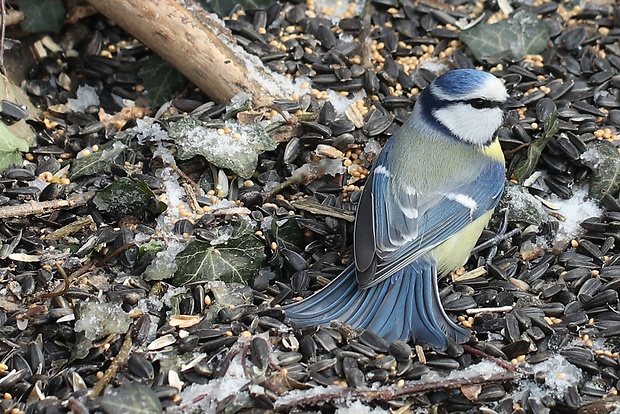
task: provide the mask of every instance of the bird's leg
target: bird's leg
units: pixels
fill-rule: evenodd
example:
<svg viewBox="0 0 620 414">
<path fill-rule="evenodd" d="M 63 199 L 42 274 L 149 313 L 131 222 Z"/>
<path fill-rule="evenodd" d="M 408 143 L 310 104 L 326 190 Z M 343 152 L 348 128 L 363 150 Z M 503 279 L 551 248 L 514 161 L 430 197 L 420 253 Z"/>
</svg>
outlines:
<svg viewBox="0 0 620 414">
<path fill-rule="evenodd" d="M 472 255 L 490 247 L 491 248 L 486 258 L 486 262 L 489 263 L 491 262 L 497 253 L 499 244 L 504 241 L 507 240 L 521 232 L 520 228 L 516 228 L 508 232 L 507 232 L 509 214 L 508 213 L 508 208 L 503 210 L 504 215 L 498 231 L 495 236 L 476 246 L 472 251 Z"/>
</svg>

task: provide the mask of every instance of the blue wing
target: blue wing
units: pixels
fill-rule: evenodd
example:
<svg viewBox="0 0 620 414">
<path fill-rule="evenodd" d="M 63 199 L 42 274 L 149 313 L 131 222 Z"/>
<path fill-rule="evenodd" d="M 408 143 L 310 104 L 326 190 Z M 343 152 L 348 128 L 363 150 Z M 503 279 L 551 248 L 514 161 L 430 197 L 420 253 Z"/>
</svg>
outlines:
<svg viewBox="0 0 620 414">
<path fill-rule="evenodd" d="M 454 177 L 426 194 L 418 192 L 414 183 L 408 183 L 404 180 L 394 176 L 390 169 L 390 158 L 391 142 L 388 142 L 382 151 L 369 178 L 359 203 L 355 228 L 355 258 L 358 282 L 361 288 L 372 286 L 384 280 L 405 267 L 447 240 L 483 214 L 497 205 L 503 191 L 504 173 L 504 165 L 499 162 L 481 153 L 476 162 L 482 162 L 474 170 L 465 165 L 462 172 L 458 177 Z"/>
</svg>

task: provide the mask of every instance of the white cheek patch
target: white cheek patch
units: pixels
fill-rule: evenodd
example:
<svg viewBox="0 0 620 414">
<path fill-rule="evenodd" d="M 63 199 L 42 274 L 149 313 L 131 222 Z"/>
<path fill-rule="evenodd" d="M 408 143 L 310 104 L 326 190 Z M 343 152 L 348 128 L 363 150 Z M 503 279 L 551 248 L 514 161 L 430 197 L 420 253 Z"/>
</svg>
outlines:
<svg viewBox="0 0 620 414">
<path fill-rule="evenodd" d="M 481 145 L 488 144 L 493 138 L 495 133 L 501 125 L 503 117 L 503 111 L 499 108 L 487 108 L 477 109 L 468 104 L 462 103 L 456 103 L 443 108 L 434 110 L 433 115 L 437 121 L 443 125 L 459 139 L 474 145 Z"/>
</svg>

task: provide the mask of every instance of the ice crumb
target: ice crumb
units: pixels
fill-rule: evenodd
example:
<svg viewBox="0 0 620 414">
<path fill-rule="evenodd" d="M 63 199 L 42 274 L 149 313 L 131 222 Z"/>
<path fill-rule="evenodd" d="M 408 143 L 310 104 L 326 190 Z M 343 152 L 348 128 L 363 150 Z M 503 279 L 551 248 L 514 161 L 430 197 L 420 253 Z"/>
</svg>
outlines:
<svg viewBox="0 0 620 414">
<path fill-rule="evenodd" d="M 519 249 L 521 253 L 525 253 L 539 250 L 540 249 L 546 250 L 551 247 L 545 237 L 541 236 L 537 236 L 532 240 L 528 240 L 521 244 L 520 249 Z"/>
<path fill-rule="evenodd" d="M 99 303 L 86 301 L 81 304 L 78 314 L 78 318 L 73 329 L 77 332 L 84 332 L 87 339 L 93 341 L 110 334 L 115 333 L 126 333 L 130 324 L 130 320 L 128 315 L 119 305 L 110 303 Z"/>
<path fill-rule="evenodd" d="M 153 141 L 160 142 L 168 138 L 167 132 L 163 130 L 158 122 L 153 118 L 147 117 L 142 118 L 144 119 L 136 118 L 136 126 L 127 130 L 127 132 L 135 132 L 138 140 L 139 144 L 143 144 L 147 141 Z"/>
<path fill-rule="evenodd" d="M 365 91 L 361 90 L 349 95 L 350 96 L 345 97 L 330 89 L 327 90 L 330 101 L 334 107 L 338 115 L 344 114 L 346 109 L 357 101 L 361 99 L 365 99 L 366 95 Z"/>
<path fill-rule="evenodd" d="M 525 380 L 521 382 L 521 386 L 515 397 L 516 400 L 520 400 L 524 392 L 529 391 L 530 397 L 539 400 L 545 396 L 550 396 L 556 399 L 562 399 L 565 394 L 571 386 L 577 387 L 582 379 L 583 372 L 574 365 L 570 363 L 561 355 L 557 354 L 545 361 L 537 364 L 530 365 L 531 370 L 536 378 L 545 378 L 543 385 L 533 380 Z"/>
<path fill-rule="evenodd" d="M 380 414 L 389 413 L 389 411 L 382 409 L 378 407 L 373 408 L 367 406 L 363 403 L 359 401 L 354 401 L 347 405 L 347 407 L 340 408 L 336 410 L 336 414 Z"/>
<path fill-rule="evenodd" d="M 559 207 L 558 211 L 566 220 L 560 221 L 556 241 L 563 241 L 572 239 L 578 237 L 583 231 L 579 224 L 589 217 L 598 217 L 604 212 L 597 202 L 588 197 L 588 185 L 585 186 L 574 186 L 572 190 L 574 196 L 567 200 L 559 197 L 553 194 L 549 197 L 549 201 L 551 201 Z"/>
<path fill-rule="evenodd" d="M 98 106 L 100 102 L 98 95 L 95 89 L 88 85 L 83 85 L 78 88 L 76 94 L 76 99 L 71 98 L 67 100 L 67 104 L 70 109 L 75 112 L 84 112 L 88 107 L 93 106 Z"/>
<path fill-rule="evenodd" d="M 496 374 L 500 373 L 505 372 L 505 369 L 493 362 L 486 360 L 484 360 L 476 364 L 471 365 L 464 369 L 456 371 L 453 371 L 445 378 L 449 380 L 453 379 L 457 379 L 479 377 L 487 379 Z"/>
<path fill-rule="evenodd" d="M 258 336 L 268 339 L 268 334 L 261 334 L 246 338 L 240 337 L 238 341 L 235 345 L 237 351 L 235 355 L 231 360 L 226 371 L 222 377 L 210 380 L 207 384 L 193 384 L 185 388 L 180 394 L 183 402 L 178 406 L 173 406 L 169 407 L 164 411 L 167 413 L 215 413 L 218 408 L 218 404 L 225 399 L 235 396 L 240 399 L 249 399 L 248 390 L 241 390 L 250 383 L 250 379 L 246 376 L 244 366 L 244 357 L 243 352 L 238 351 L 245 346 Z M 225 407 L 219 407 L 220 410 Z"/>
<path fill-rule="evenodd" d="M 147 267 L 143 273 L 142 277 L 146 280 L 162 280 L 170 278 L 173 276 L 178 268 L 175 259 L 178 254 L 185 249 L 186 243 L 175 240 L 169 240 L 166 249 L 158 252 L 152 262 Z"/>
<path fill-rule="evenodd" d="M 275 72 L 269 71 L 259 57 L 252 55 L 240 46 L 235 43 L 227 43 L 227 46 L 233 51 L 235 56 L 242 60 L 247 71 L 247 78 L 255 80 L 263 86 L 265 90 L 272 91 L 274 96 L 289 96 L 296 93 L 300 95 L 308 91 L 308 88 L 301 88 L 300 84 L 296 84 L 290 79 L 283 75 Z M 223 21 L 220 20 L 223 27 L 224 25 Z M 222 39 L 226 40 L 224 36 Z"/>
<path fill-rule="evenodd" d="M 587 165 L 591 166 L 591 168 L 596 169 L 599 165 L 601 161 L 601 156 L 599 150 L 595 147 L 591 147 L 579 156 L 580 159 L 585 161 Z"/>
</svg>

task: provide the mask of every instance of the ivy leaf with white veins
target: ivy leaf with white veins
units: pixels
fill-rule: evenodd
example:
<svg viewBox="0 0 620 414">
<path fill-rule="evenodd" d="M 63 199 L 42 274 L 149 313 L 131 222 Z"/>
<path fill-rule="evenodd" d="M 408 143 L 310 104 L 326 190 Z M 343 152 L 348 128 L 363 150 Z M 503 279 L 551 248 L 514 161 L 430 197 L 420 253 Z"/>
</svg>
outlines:
<svg viewBox="0 0 620 414">
<path fill-rule="evenodd" d="M 151 388 L 135 382 L 126 382 L 120 387 L 108 392 L 99 399 L 102 407 L 107 414 L 160 414 L 163 410 L 160 400 Z"/>
<path fill-rule="evenodd" d="M 236 121 L 227 121 L 225 127 L 230 129 L 231 133 L 223 133 L 215 128 L 206 126 L 198 120 L 188 116 L 179 121 L 172 124 L 168 132 L 169 136 L 177 144 L 178 158 L 182 160 L 189 159 L 197 155 L 202 155 L 211 163 L 217 167 L 230 169 L 234 173 L 244 178 L 251 177 L 256 167 L 259 154 L 265 151 L 274 150 L 278 145 L 266 131 L 262 123 L 244 125 Z"/>
<path fill-rule="evenodd" d="M 42 32 L 60 32 L 65 15 L 64 5 L 62 0 L 19 0 L 17 3 L 25 15 L 25 19 L 21 24 L 22 29 L 29 32 L 41 33 Z"/>
<path fill-rule="evenodd" d="M 247 284 L 249 280 L 255 276 L 265 256 L 264 249 L 264 244 L 255 237 L 253 228 L 246 221 L 238 221 L 229 240 L 221 245 L 213 246 L 209 243 L 196 240 L 189 243 L 184 250 L 176 256 L 177 270 L 173 278 L 172 283 L 177 286 L 181 286 L 191 283 L 218 280 L 226 282 L 235 282 Z"/>
<path fill-rule="evenodd" d="M 549 40 L 549 27 L 543 20 L 539 19 L 535 13 L 529 9 L 523 8 L 518 10 L 510 17 L 493 24 L 479 24 L 459 34 L 459 39 L 468 46 L 478 61 L 483 61 L 506 52 L 511 59 L 519 60 L 528 54 L 536 54 L 545 49 Z"/>
<path fill-rule="evenodd" d="M 111 171 L 111 167 L 121 156 L 127 146 L 119 141 L 109 141 L 101 146 L 100 150 L 93 153 L 86 157 L 76 158 L 72 160 L 69 178 L 74 179 L 84 176 L 108 173 Z"/>
</svg>

